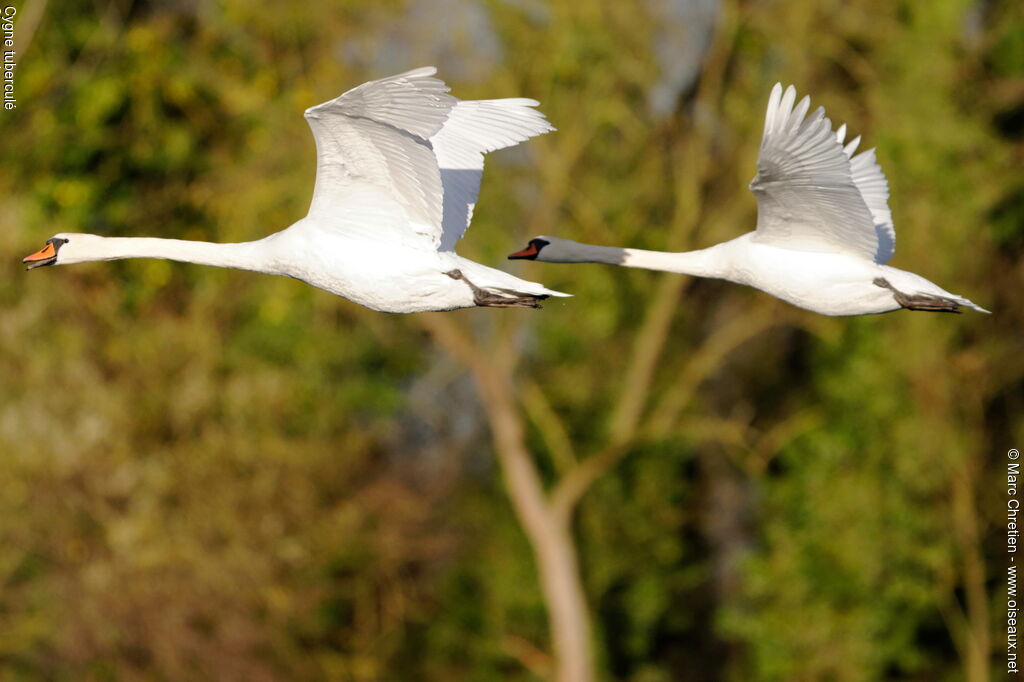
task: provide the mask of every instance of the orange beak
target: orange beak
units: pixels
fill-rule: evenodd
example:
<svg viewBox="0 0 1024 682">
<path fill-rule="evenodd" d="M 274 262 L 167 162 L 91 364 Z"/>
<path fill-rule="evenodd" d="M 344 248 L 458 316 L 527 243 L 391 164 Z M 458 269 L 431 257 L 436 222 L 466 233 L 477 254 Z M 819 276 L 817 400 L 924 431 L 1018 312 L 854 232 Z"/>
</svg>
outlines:
<svg viewBox="0 0 1024 682">
<path fill-rule="evenodd" d="M 524 259 L 535 258 L 540 252 L 532 241 L 525 249 L 508 255 L 507 259 Z"/>
<path fill-rule="evenodd" d="M 42 249 L 24 258 L 23 263 L 29 264 L 27 269 L 34 269 L 32 268 L 53 264 L 56 260 L 56 248 L 52 242 L 48 242 Z"/>
</svg>

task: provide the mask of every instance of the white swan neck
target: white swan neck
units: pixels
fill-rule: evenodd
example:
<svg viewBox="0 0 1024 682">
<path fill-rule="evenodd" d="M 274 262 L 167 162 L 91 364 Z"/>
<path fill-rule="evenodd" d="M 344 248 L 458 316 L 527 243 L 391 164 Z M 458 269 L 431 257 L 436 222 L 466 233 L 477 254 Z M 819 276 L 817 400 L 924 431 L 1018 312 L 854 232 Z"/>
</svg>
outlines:
<svg viewBox="0 0 1024 682">
<path fill-rule="evenodd" d="M 662 271 L 706 277 L 721 277 L 724 270 L 719 245 L 702 250 L 687 252 L 665 252 L 626 248 L 601 246 L 561 240 L 554 249 L 545 248 L 542 252 L 542 260 L 571 263 L 576 262 L 603 263 L 635 268 Z"/>
<path fill-rule="evenodd" d="M 90 235 L 89 241 L 78 248 L 67 249 L 72 252 L 66 263 L 137 258 L 156 258 L 197 264 L 273 273 L 277 271 L 265 247 L 266 240 L 236 243 L 223 243 L 155 238 L 107 238 Z"/>
<path fill-rule="evenodd" d="M 624 249 L 624 255 L 623 266 L 676 273 L 702 277 L 722 277 L 722 269 L 715 247 L 707 249 L 685 252 L 663 252 L 633 249 Z"/>
</svg>

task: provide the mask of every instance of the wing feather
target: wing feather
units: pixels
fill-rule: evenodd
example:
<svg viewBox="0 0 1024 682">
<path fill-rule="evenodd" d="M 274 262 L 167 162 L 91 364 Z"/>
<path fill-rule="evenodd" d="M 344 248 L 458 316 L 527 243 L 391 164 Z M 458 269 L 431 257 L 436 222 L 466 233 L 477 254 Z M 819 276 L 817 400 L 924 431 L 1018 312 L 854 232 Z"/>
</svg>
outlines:
<svg viewBox="0 0 1024 682">
<path fill-rule="evenodd" d="M 758 164 L 758 172 L 750 186 L 758 201 L 758 221 L 755 239 L 799 250 L 845 252 L 872 259 L 879 253 L 879 237 L 868 201 L 879 207 L 879 194 L 873 156 L 859 161 L 863 155 L 856 157 L 857 178 L 850 158 L 821 107 L 805 119 L 810 103 L 806 96 L 794 107 L 796 92 L 792 85 L 783 92 L 781 84 L 776 84 L 770 96 Z M 870 199 L 864 196 L 856 178 L 862 179 L 870 194 Z"/>
<path fill-rule="evenodd" d="M 438 161 L 443 189 L 443 230 L 439 248 L 443 251 L 453 251 L 456 243 L 468 228 L 479 192 L 485 153 L 512 146 L 529 138 L 554 130 L 542 113 L 533 108 L 540 104 L 533 99 L 510 98 L 494 100 L 461 101 L 454 107 L 443 126 L 430 140 Z"/>
<path fill-rule="evenodd" d="M 871 214 L 878 241 L 878 249 L 875 255 L 875 261 L 880 264 L 886 263 L 894 255 L 896 237 L 891 212 L 887 203 L 889 195 L 888 182 L 881 168 L 876 161 L 875 149 L 871 149 L 854 156 L 861 139 L 859 135 L 844 147 L 844 151 L 851 161 L 851 173 L 853 181 L 860 192 Z M 837 141 L 842 144 L 845 138 L 846 127 L 844 123 L 837 132 Z"/>
<path fill-rule="evenodd" d="M 428 140 L 440 130 L 458 101 L 450 95 L 444 82 L 433 77 L 437 69 L 426 67 L 363 84 L 334 99 L 308 109 L 305 116 L 312 130 L 317 145 L 317 177 L 309 213 L 352 231 L 365 231 L 370 238 L 407 238 L 408 227 L 437 245 L 440 239 L 442 212 L 442 188 L 437 160 Z M 383 196 L 389 197 L 406 213 L 407 225 L 396 226 L 394 221 L 378 221 L 379 225 L 349 218 L 366 216 L 368 208 L 359 204 L 371 196 L 378 200 Z M 371 232 L 390 229 L 397 232 L 391 235 Z"/>
</svg>

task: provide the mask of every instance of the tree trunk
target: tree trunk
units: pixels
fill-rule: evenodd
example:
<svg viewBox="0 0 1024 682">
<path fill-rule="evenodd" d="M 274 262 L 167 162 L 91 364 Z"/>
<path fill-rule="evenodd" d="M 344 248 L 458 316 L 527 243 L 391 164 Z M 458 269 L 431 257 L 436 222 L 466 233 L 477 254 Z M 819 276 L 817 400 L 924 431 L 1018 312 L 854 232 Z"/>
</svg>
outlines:
<svg viewBox="0 0 1024 682">
<path fill-rule="evenodd" d="M 571 516 L 560 513 L 547 499 L 541 478 L 526 446 L 522 418 L 515 400 L 515 388 L 509 369 L 485 358 L 471 341 L 443 316 L 426 316 L 422 318 L 425 324 L 448 351 L 467 365 L 482 399 L 492 432 L 494 444 L 514 510 L 535 555 L 543 594 L 547 606 L 556 682 L 592 682 L 594 675 L 588 612 L 571 531 Z"/>
</svg>

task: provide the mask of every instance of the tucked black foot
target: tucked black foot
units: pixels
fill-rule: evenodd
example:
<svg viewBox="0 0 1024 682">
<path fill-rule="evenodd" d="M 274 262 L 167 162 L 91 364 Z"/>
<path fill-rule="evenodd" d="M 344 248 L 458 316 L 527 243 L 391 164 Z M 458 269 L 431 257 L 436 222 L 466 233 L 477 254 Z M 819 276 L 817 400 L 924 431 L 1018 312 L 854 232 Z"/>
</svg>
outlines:
<svg viewBox="0 0 1024 682">
<path fill-rule="evenodd" d="M 897 303 L 905 309 L 936 312 L 961 313 L 960 306 L 957 302 L 943 297 L 920 294 L 906 294 L 896 289 L 885 278 L 877 278 L 872 281 L 877 286 L 888 289 L 892 292 Z"/>
<path fill-rule="evenodd" d="M 491 291 L 478 287 L 465 277 L 460 270 L 456 269 L 443 273 L 453 279 L 464 281 L 470 288 L 474 296 L 475 305 L 486 307 L 525 307 L 538 309 L 542 307 L 538 301 L 546 299 L 548 295 L 532 295 L 501 288 Z"/>
</svg>

